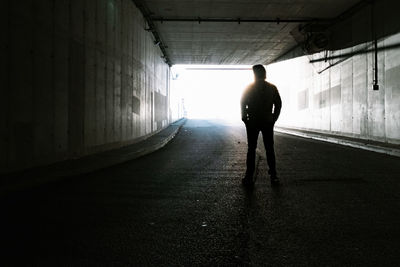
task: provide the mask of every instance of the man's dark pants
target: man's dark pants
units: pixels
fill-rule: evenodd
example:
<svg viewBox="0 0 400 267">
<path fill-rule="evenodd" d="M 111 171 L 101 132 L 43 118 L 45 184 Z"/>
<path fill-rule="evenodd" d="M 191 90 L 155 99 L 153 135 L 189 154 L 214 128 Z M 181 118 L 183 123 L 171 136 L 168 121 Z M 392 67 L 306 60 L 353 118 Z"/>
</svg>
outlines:
<svg viewBox="0 0 400 267">
<path fill-rule="evenodd" d="M 274 123 L 261 123 L 245 122 L 246 127 L 248 144 L 247 160 L 246 163 L 247 167 L 246 176 L 251 178 L 254 173 L 255 169 L 255 163 L 257 143 L 259 132 L 261 131 L 263 138 L 269 169 L 268 173 L 272 176 L 276 176 L 276 168 L 274 146 L 274 131 L 273 133 Z"/>
</svg>

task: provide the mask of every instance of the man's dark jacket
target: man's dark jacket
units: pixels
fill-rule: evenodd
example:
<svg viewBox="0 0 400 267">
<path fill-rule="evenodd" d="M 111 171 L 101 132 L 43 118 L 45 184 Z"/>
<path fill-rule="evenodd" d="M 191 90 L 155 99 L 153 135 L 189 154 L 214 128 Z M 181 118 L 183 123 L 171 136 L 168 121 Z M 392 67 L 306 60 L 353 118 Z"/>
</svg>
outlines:
<svg viewBox="0 0 400 267">
<path fill-rule="evenodd" d="M 249 122 L 258 124 L 273 123 L 278 119 L 282 105 L 280 96 L 276 86 L 263 80 L 257 80 L 246 88 L 242 96 L 241 101 L 241 109 L 242 119 L 245 123 Z"/>
</svg>

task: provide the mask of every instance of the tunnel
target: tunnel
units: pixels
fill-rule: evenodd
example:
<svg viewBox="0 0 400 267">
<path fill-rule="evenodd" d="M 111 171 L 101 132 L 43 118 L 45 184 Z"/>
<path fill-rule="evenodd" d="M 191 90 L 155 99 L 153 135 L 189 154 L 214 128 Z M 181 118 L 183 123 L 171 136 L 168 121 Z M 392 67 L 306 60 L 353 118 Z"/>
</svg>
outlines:
<svg viewBox="0 0 400 267">
<path fill-rule="evenodd" d="M 4 0 L 0 5 L 2 31 L 0 61 L 0 222 L 0 266 L 400 266 L 400 41 L 399 2 L 394 0 L 191 0 Z M 245 94 L 257 81 L 256 64 L 265 68 L 268 88 L 275 88 L 272 116 L 276 115 L 271 125 L 272 139 L 263 139 L 264 131 L 253 139 L 243 114 Z M 255 139 L 254 169 L 249 176 L 250 151 Z M 271 167 L 271 146 L 276 150 L 276 172 Z M 195 104 L 198 111 L 208 111 L 208 117 L 193 117 Z M 216 116 L 225 112 L 230 120 Z M 251 187 L 242 182 L 250 178 Z"/>
</svg>

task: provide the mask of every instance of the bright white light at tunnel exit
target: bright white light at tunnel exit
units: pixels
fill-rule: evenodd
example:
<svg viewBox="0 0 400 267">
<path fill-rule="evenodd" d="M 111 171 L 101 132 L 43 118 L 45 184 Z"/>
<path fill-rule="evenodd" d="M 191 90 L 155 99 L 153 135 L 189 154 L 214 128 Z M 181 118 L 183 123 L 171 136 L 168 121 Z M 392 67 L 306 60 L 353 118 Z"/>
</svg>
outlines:
<svg viewBox="0 0 400 267">
<path fill-rule="evenodd" d="M 219 119 L 234 122 L 240 122 L 240 99 L 245 87 L 253 81 L 253 74 L 250 66 L 218 65 L 174 65 L 172 71 L 175 78 L 171 84 L 171 95 L 175 92 L 179 91 L 184 99 L 185 107 L 188 118 L 201 119 Z"/>
</svg>

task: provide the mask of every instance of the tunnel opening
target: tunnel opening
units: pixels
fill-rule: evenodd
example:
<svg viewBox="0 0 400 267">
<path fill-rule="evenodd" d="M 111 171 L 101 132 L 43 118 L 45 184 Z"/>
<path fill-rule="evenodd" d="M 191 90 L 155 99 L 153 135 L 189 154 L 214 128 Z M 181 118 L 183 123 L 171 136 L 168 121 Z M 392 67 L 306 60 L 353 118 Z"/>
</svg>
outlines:
<svg viewBox="0 0 400 267">
<path fill-rule="evenodd" d="M 172 74 L 171 87 L 171 106 L 175 111 L 176 117 L 183 116 L 192 119 L 212 119 L 232 123 L 240 123 L 240 98 L 246 86 L 254 80 L 253 73 L 250 65 L 174 65 L 171 70 Z"/>
</svg>

